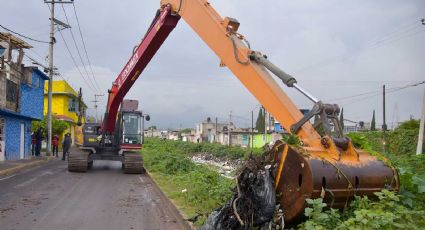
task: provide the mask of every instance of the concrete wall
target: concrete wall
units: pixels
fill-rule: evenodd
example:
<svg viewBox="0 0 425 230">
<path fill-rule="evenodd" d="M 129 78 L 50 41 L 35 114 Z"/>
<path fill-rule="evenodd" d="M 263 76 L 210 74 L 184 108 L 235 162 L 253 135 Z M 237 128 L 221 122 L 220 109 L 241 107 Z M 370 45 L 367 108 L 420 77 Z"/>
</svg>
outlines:
<svg viewBox="0 0 425 230">
<path fill-rule="evenodd" d="M 63 115 L 72 119 L 76 123 L 78 119 L 77 112 L 68 110 L 69 106 L 69 99 L 73 97 L 77 101 L 78 94 L 66 81 L 63 80 L 59 81 L 53 81 L 52 96 L 52 113 L 56 115 Z M 47 114 L 47 104 L 48 100 L 47 93 L 44 96 L 44 114 Z M 46 81 L 44 87 L 46 93 L 48 89 L 48 82 Z M 84 116 L 82 122 L 85 123 L 85 119 Z"/>
<path fill-rule="evenodd" d="M 0 108 L 2 108 L 6 107 L 6 74 L 4 72 L 0 72 Z"/>
</svg>

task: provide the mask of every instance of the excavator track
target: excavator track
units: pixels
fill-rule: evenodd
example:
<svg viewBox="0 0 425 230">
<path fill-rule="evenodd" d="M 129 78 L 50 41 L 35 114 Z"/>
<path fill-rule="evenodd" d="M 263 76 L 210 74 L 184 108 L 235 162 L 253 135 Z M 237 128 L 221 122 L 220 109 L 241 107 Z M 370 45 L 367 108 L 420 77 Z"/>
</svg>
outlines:
<svg viewBox="0 0 425 230">
<path fill-rule="evenodd" d="M 68 160 L 68 171 L 73 172 L 87 172 L 89 164 L 88 160 L 89 156 L 89 152 L 83 151 L 78 149 L 69 153 Z"/>
<path fill-rule="evenodd" d="M 125 152 L 124 154 L 122 164 L 123 162 L 123 172 L 127 174 L 141 174 L 145 172 L 145 170 L 143 166 L 143 159 L 142 155 L 138 152 Z"/>
</svg>

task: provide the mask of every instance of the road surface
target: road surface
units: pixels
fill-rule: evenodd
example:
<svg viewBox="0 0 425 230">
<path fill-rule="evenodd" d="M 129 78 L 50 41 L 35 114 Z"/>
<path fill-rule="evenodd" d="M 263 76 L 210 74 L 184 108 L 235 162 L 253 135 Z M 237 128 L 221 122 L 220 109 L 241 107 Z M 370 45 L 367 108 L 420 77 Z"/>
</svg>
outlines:
<svg viewBox="0 0 425 230">
<path fill-rule="evenodd" d="M 11 177 L 0 178 L 0 229 L 4 230 L 35 229 L 45 230 L 54 229 L 72 230 L 77 229 L 103 230 L 111 229 L 115 230 L 122 229 L 190 229 L 186 223 L 175 208 L 146 174 L 140 175 L 122 174 L 121 169 L 121 163 L 109 161 L 95 161 L 92 169 L 86 173 L 68 173 L 65 161 L 53 160 L 45 165 L 32 169 Z"/>
</svg>

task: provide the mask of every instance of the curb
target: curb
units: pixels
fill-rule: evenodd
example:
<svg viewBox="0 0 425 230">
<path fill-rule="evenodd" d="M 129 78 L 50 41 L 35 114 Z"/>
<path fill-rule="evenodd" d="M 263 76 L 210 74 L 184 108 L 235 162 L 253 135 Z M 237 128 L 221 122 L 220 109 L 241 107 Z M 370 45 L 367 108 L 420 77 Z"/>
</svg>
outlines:
<svg viewBox="0 0 425 230">
<path fill-rule="evenodd" d="M 149 176 L 154 184 L 155 184 L 156 189 L 158 190 L 160 194 L 170 202 L 170 206 L 172 205 L 172 207 L 168 207 L 169 208 L 174 209 L 179 213 L 181 217 L 185 222 L 191 230 L 197 230 L 197 229 L 192 222 L 186 220 L 187 218 L 187 216 L 183 213 L 182 212 L 172 200 L 162 191 L 160 186 L 157 183 L 151 176 L 148 170 L 145 167 L 145 174 Z"/>
<path fill-rule="evenodd" d="M 32 162 L 26 163 L 21 164 L 11 168 L 3 170 L 0 171 L 0 176 L 9 176 L 13 174 L 15 174 L 26 169 L 29 169 L 46 163 L 51 160 L 50 159 L 48 156 L 47 158 L 38 160 Z"/>
</svg>

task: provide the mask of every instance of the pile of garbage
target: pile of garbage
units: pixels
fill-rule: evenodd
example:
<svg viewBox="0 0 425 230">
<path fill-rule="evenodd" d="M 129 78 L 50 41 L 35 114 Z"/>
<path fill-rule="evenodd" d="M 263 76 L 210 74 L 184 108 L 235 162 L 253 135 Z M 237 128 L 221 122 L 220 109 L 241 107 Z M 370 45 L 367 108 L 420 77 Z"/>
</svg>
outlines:
<svg viewBox="0 0 425 230">
<path fill-rule="evenodd" d="M 270 222 L 274 217 L 276 206 L 276 196 L 274 186 L 274 179 L 272 175 L 273 168 L 271 156 L 266 154 L 261 157 L 253 158 L 246 161 L 244 166 L 236 178 L 236 186 L 233 191 L 234 193 L 230 200 L 222 207 L 212 212 L 208 217 L 204 225 L 200 228 L 201 230 L 240 229 L 253 229 L 254 226 L 260 227 Z"/>
<path fill-rule="evenodd" d="M 241 165 L 245 162 L 241 159 L 239 159 L 233 160 L 220 158 L 208 153 L 200 153 L 191 157 L 191 160 L 196 163 L 201 164 L 208 165 L 212 166 L 217 169 L 218 173 L 223 176 L 227 178 L 234 179 L 235 177 L 235 171 L 239 168 L 237 167 Z"/>
</svg>

